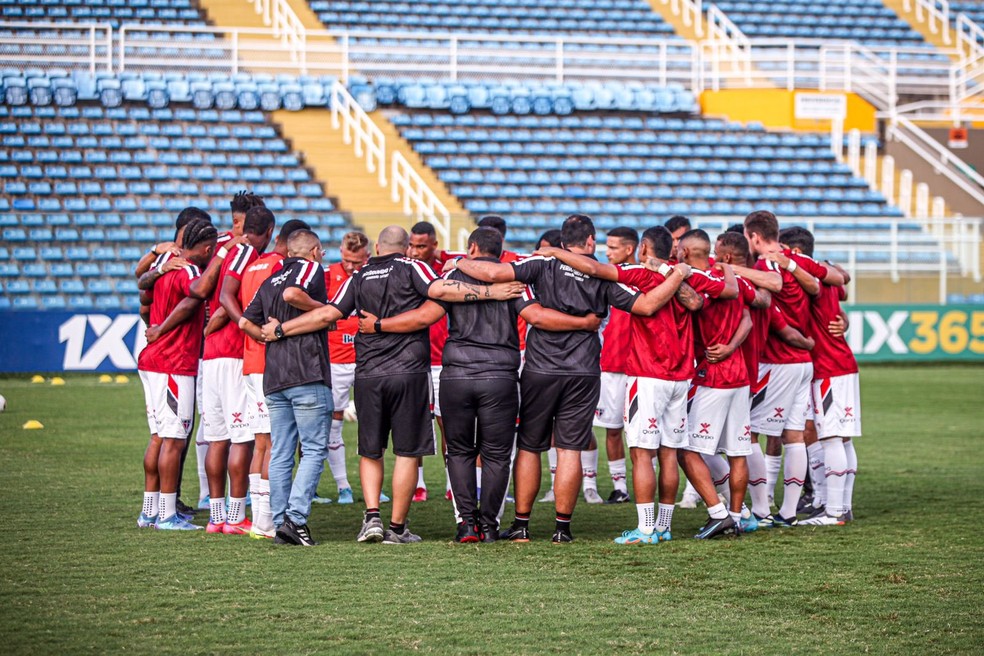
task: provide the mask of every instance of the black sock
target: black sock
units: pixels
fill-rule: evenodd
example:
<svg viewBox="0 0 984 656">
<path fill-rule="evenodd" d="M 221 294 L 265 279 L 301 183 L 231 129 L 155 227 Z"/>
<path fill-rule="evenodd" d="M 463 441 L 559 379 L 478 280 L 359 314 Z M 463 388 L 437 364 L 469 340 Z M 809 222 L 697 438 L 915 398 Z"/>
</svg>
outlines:
<svg viewBox="0 0 984 656">
<path fill-rule="evenodd" d="M 374 519 L 380 519 L 380 512 L 378 507 L 374 508 L 367 508 L 365 512 L 365 520 Z"/>
<path fill-rule="evenodd" d="M 517 512 L 515 516 L 514 526 L 524 528 L 528 528 L 530 519 L 530 513 L 521 513 Z"/>
<path fill-rule="evenodd" d="M 389 525 L 389 529 L 398 535 L 403 533 L 405 529 L 405 523 L 396 523 L 391 521 Z"/>
<path fill-rule="evenodd" d="M 556 514 L 556 530 L 566 532 L 570 532 L 571 514 L 567 514 L 558 512 Z"/>
</svg>

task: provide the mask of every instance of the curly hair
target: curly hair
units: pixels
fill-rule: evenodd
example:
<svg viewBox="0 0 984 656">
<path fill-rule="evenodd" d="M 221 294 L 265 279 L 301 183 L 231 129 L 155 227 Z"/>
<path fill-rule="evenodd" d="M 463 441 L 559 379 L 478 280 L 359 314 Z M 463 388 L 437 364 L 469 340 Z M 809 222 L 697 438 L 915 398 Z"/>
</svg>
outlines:
<svg viewBox="0 0 984 656">
<path fill-rule="evenodd" d="M 265 203 L 261 197 L 247 190 L 241 190 L 235 194 L 230 204 L 231 210 L 234 214 L 244 214 L 250 209 L 257 207 L 265 207 Z"/>
</svg>

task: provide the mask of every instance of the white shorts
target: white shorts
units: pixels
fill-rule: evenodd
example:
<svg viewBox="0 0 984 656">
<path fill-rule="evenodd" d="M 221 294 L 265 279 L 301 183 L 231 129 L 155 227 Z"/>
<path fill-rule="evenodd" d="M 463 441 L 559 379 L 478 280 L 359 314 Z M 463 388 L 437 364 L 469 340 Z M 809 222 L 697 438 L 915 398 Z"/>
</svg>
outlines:
<svg viewBox="0 0 984 656">
<path fill-rule="evenodd" d="M 859 375 L 855 373 L 826 379 L 821 379 L 813 381 L 813 393 L 815 422 L 818 438 L 822 439 L 832 437 L 858 437 L 862 436 Z"/>
<path fill-rule="evenodd" d="M 441 417 L 441 410 L 439 400 L 440 396 L 439 392 L 440 386 L 440 375 L 443 368 L 442 366 L 435 366 L 431 365 L 431 375 L 432 393 L 431 410 L 434 417 Z"/>
<path fill-rule="evenodd" d="M 783 430 L 804 430 L 806 419 L 812 419 L 811 387 L 813 363 L 779 364 L 760 363 L 758 381 L 752 388 L 751 410 L 750 414 L 752 432 L 769 436 L 781 436 Z"/>
<path fill-rule="evenodd" d="M 619 429 L 623 427 L 623 416 L 625 408 L 626 375 L 622 373 L 601 372 L 600 398 L 595 413 L 594 426 L 613 429 Z"/>
<path fill-rule="evenodd" d="M 719 389 L 697 386 L 692 388 L 688 414 L 689 436 L 689 450 L 708 455 L 723 453 L 728 456 L 745 456 L 751 454 L 751 431 L 748 400 L 749 386 L 731 389 Z"/>
<path fill-rule="evenodd" d="M 198 372 L 195 381 L 195 400 L 198 414 L 201 415 L 203 411 L 203 393 L 202 389 L 203 381 L 203 360 L 199 359 L 198 362 Z"/>
<path fill-rule="evenodd" d="M 270 434 L 270 419 L 263 389 L 263 373 L 252 373 L 245 376 L 247 399 L 247 419 L 252 434 Z"/>
<path fill-rule="evenodd" d="M 333 407 L 335 412 L 342 412 L 348 407 L 352 388 L 354 383 L 355 363 L 341 364 L 332 363 L 330 366 L 332 394 L 333 398 Z"/>
<path fill-rule="evenodd" d="M 195 376 L 174 375 L 155 372 L 139 371 L 139 376 L 143 385 L 144 391 L 148 425 L 151 434 L 157 434 L 160 438 L 187 439 L 193 424 L 195 385 Z"/>
<path fill-rule="evenodd" d="M 203 361 L 203 404 L 202 415 L 205 439 L 210 442 L 229 440 L 233 443 L 245 443 L 255 439 L 247 418 L 247 395 L 245 378 L 243 374 L 243 360 L 235 358 L 217 358 Z"/>
<path fill-rule="evenodd" d="M 666 381 L 652 378 L 627 376 L 627 384 L 624 419 L 626 431 L 626 443 L 631 448 L 641 448 L 654 450 L 661 446 L 673 448 L 683 448 L 689 445 L 687 422 L 687 399 L 690 381 Z"/>
</svg>

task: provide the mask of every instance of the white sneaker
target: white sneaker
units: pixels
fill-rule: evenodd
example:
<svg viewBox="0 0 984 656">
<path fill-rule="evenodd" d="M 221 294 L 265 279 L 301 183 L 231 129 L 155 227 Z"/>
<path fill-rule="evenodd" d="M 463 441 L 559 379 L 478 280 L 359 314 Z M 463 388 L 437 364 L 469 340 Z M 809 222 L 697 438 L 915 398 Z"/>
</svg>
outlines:
<svg viewBox="0 0 984 656">
<path fill-rule="evenodd" d="M 584 498 L 587 503 L 592 504 L 600 504 L 605 503 L 603 499 L 596 488 L 586 488 L 583 493 Z"/>
<path fill-rule="evenodd" d="M 822 514 L 817 516 L 798 521 L 798 525 L 803 526 L 841 526 L 846 523 L 843 515 L 837 516 L 833 516 L 826 514 Z"/>
<path fill-rule="evenodd" d="M 683 509 L 695 509 L 701 501 L 700 495 L 695 493 L 690 493 L 685 491 L 680 502 L 678 504 L 679 507 Z"/>
<path fill-rule="evenodd" d="M 554 490 L 552 488 L 538 501 L 541 503 L 550 503 L 555 502 Z"/>
</svg>

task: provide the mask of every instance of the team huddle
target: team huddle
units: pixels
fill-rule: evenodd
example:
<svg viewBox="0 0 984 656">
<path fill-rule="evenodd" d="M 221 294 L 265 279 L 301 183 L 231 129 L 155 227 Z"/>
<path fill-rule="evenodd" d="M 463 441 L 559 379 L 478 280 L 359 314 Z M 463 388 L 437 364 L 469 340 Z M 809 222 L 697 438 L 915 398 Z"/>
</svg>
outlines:
<svg viewBox="0 0 984 656">
<path fill-rule="evenodd" d="M 138 359 L 151 437 L 144 459 L 145 491 L 138 527 L 195 531 L 194 509 L 179 502 L 181 475 L 198 406 L 199 508 L 209 508 L 208 532 L 271 538 L 278 544 L 316 545 L 307 523 L 326 459 L 342 504 L 355 502 L 346 471 L 342 416 L 352 395 L 358 419 L 359 478 L 366 511 L 357 541 L 402 544 L 421 541 L 407 526 L 411 503 L 427 499 L 421 458 L 436 453 L 434 418 L 438 424 L 458 542 L 530 541 L 530 518 L 540 492 L 543 451 L 548 453 L 552 486 L 540 501 L 555 503 L 554 544 L 574 541 L 570 522 L 579 497 L 598 504 L 596 425 L 605 429 L 613 504 L 635 501 L 638 523 L 613 539 L 618 544 L 653 544 L 670 540 L 681 467 L 688 483 L 683 501 L 703 501 L 710 517 L 695 538 L 708 539 L 775 527 L 841 525 L 852 520 L 852 494 L 857 462 L 852 439 L 861 435 L 858 367 L 844 338 L 847 273 L 838 266 L 813 260 L 813 235 L 801 227 L 780 229 L 774 214 L 757 211 L 714 239 L 681 216 L 642 232 L 620 227 L 606 233 L 607 264 L 595 259 L 595 228 L 590 218 L 576 213 L 542 237 L 534 254 L 525 257 L 503 249 L 506 226 L 501 216 L 485 216 L 468 239 L 467 253 L 439 252 L 433 226 L 387 227 L 373 244 L 360 232 L 347 233 L 340 244 L 341 261 L 323 269 L 321 239 L 302 221 L 287 221 L 274 239 L 275 217 L 257 196 L 243 192 L 232 199 L 233 230 L 220 235 L 205 212 L 189 207 L 178 216 L 175 242 L 156 245 L 137 266 L 148 343 Z M 388 527 L 382 522 L 384 452 L 395 455 L 390 480 L 392 504 Z M 512 480 L 515 509 L 511 525 L 500 528 Z M 783 504 L 773 513 L 771 498 L 782 469 Z M 632 496 L 627 487 L 626 443 L 632 465 Z"/>
</svg>

